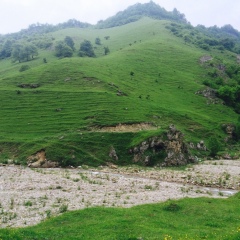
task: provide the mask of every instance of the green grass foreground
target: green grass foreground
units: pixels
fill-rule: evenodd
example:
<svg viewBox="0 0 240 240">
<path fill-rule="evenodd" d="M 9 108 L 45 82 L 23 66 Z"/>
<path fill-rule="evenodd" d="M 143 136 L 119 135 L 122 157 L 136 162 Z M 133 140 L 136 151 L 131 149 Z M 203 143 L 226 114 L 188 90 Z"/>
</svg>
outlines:
<svg viewBox="0 0 240 240">
<path fill-rule="evenodd" d="M 166 240 L 175 239 L 230 239 L 235 240 L 240 239 L 240 192 L 234 196 L 227 199 L 214 199 L 208 198 L 184 199 L 176 201 L 170 200 L 164 203 L 144 205 L 139 206 L 128 209 L 116 208 L 105 208 L 101 207 L 95 208 L 89 208 L 84 210 L 69 212 L 58 217 L 52 218 L 36 226 L 16 229 L 0 229 L 0 239 L 5 240 L 13 239 L 18 240 L 22 239 L 27 240 L 32 239 L 36 240 L 81 239 L 125 240 L 144 239 L 144 240 L 157 239 L 162 239 Z"/>
</svg>

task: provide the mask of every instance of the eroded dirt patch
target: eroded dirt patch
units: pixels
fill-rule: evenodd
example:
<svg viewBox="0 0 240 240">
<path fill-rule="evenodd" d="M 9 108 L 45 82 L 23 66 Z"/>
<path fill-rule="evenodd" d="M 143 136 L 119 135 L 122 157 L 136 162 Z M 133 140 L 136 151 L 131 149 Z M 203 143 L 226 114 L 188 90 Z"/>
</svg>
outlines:
<svg viewBox="0 0 240 240">
<path fill-rule="evenodd" d="M 119 124 L 115 126 L 107 126 L 98 128 L 94 128 L 93 130 L 99 132 L 135 132 L 147 130 L 157 130 L 158 128 L 158 127 L 153 125 L 150 123 L 137 123 L 135 124 Z"/>
</svg>

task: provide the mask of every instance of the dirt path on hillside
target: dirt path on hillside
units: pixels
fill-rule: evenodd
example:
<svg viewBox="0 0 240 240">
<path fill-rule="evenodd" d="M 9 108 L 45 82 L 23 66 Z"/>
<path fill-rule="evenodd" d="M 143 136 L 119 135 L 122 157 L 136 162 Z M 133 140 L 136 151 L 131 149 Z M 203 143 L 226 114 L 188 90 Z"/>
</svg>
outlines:
<svg viewBox="0 0 240 240">
<path fill-rule="evenodd" d="M 57 215 L 67 210 L 73 210 L 96 206 L 117 207 L 129 207 L 141 204 L 161 202 L 170 199 L 177 199 L 185 197 L 198 197 L 202 196 L 213 197 L 226 197 L 238 192 L 240 185 L 240 161 L 212 161 L 190 167 L 185 171 L 181 171 L 165 169 L 145 169 L 137 167 L 120 167 L 113 169 L 108 167 L 99 169 L 91 169 L 85 170 L 81 168 L 75 169 L 32 169 L 19 166 L 9 165 L 0 167 L 0 223 L 1 227 L 19 227 L 37 224 L 48 217 Z M 219 178 L 224 182 L 224 186 L 217 187 L 216 181 L 220 182 Z M 203 185 L 202 181 L 212 182 L 212 187 L 207 184 Z"/>
<path fill-rule="evenodd" d="M 115 126 L 107 126 L 105 127 L 91 129 L 94 131 L 97 132 L 136 132 L 150 130 L 157 130 L 158 128 L 158 127 L 153 125 L 149 123 L 139 123 L 135 124 L 119 124 Z"/>
</svg>

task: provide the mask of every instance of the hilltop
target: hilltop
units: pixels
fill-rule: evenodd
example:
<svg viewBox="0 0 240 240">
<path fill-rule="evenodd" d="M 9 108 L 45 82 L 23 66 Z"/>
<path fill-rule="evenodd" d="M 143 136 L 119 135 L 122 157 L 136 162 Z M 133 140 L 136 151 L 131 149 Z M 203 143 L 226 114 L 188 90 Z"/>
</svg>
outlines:
<svg viewBox="0 0 240 240">
<path fill-rule="evenodd" d="M 94 26 L 74 20 L 55 26 L 47 25 L 31 25 L 28 30 L 13 34 L 0 36 L 0 95 L 1 109 L 0 130 L 1 162 L 7 162 L 10 158 L 16 163 L 25 163 L 31 160 L 36 160 L 44 165 L 45 158 L 62 166 L 76 166 L 84 164 L 96 166 L 112 162 L 116 164 L 131 164 L 135 162 L 142 165 L 163 165 L 171 147 L 175 150 L 180 143 L 179 162 L 173 164 L 181 164 L 189 161 L 193 162 L 210 155 L 238 157 L 239 151 L 238 140 L 240 135 L 238 118 L 240 89 L 238 85 L 240 80 L 239 71 L 240 36 L 238 31 L 228 25 L 222 28 L 192 27 L 181 13 L 176 10 L 168 12 L 151 1 L 147 4 L 137 4 Z M 172 134 L 169 138 L 169 125 L 174 125 Z M 177 143 L 173 148 L 172 142 Z"/>
</svg>

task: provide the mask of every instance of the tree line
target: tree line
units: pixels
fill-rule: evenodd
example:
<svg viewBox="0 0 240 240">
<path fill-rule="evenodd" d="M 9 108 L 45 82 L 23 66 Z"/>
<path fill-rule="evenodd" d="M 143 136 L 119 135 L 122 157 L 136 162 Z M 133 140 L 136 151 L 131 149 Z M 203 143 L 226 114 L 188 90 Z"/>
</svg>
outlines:
<svg viewBox="0 0 240 240">
<path fill-rule="evenodd" d="M 19 61 L 18 62 L 28 61 L 32 59 L 38 55 L 38 51 L 37 47 L 33 44 L 32 43 L 24 42 L 20 43 L 9 40 L 7 40 L 3 45 L 0 51 L 0 59 L 2 59 L 12 57 L 13 62 Z"/>
<path fill-rule="evenodd" d="M 71 37 L 67 36 L 66 36 L 64 40 L 65 41 L 58 41 L 55 47 L 55 55 L 58 57 L 72 57 L 74 52 L 76 51 L 75 45 L 73 40 Z M 88 40 L 84 40 L 80 45 L 80 47 L 77 54 L 81 57 L 96 57 L 96 53 L 95 55 L 93 44 Z M 103 49 L 104 51 L 104 55 L 105 55 L 109 54 L 110 51 L 108 47 L 104 47 Z M 95 40 L 95 44 L 100 45 L 101 45 L 101 40 L 98 36 Z"/>
<path fill-rule="evenodd" d="M 23 62 L 33 60 L 38 54 L 38 49 L 46 49 L 53 46 L 55 38 L 49 37 L 40 37 L 37 41 L 36 38 L 29 39 L 28 37 L 26 41 L 17 41 L 13 39 L 6 39 L 0 46 L 0 59 L 12 58 L 12 62 Z M 70 36 L 66 36 L 63 41 L 57 41 L 55 44 L 55 56 L 60 58 L 63 57 L 72 57 L 76 51 L 75 44 L 73 40 Z M 88 57 L 96 57 L 94 50 L 93 44 L 88 40 L 84 40 L 80 45 L 80 47 L 77 52 L 78 56 L 83 57 L 87 56 Z M 109 54 L 110 51 L 108 47 L 103 47 L 103 54 L 105 55 Z M 95 40 L 95 44 L 101 46 L 101 40 L 98 36 Z M 105 38 L 107 39 L 110 37 L 108 36 Z"/>
<path fill-rule="evenodd" d="M 163 20 L 161 19 L 175 21 L 183 23 L 187 23 L 187 21 L 184 14 L 180 13 L 175 7 L 173 11 L 167 11 L 163 8 L 157 4 L 152 1 L 148 2 L 150 3 L 143 3 L 145 4 L 138 3 L 134 5 L 127 8 L 126 10 L 119 12 L 114 16 L 109 18 L 104 21 L 100 20 L 96 26 L 98 28 L 107 28 L 124 25 L 125 24 L 136 21 L 145 16 L 152 17 L 150 18 L 156 19 Z"/>
<path fill-rule="evenodd" d="M 174 35 L 183 39 L 186 44 L 193 44 L 207 51 L 213 48 L 222 51 L 226 50 L 237 53 L 240 53 L 240 33 L 230 25 L 226 25 L 220 28 L 216 26 L 210 27 L 208 28 L 202 25 L 197 25 L 199 26 L 194 27 L 189 24 L 179 24 L 173 22 L 165 27 L 170 30 Z"/>
<path fill-rule="evenodd" d="M 223 100 L 226 105 L 230 106 L 238 113 L 240 113 L 240 65 L 236 63 L 237 64 L 234 64 L 224 63 L 224 60 L 220 59 L 214 59 L 209 62 L 205 63 L 205 66 L 208 70 L 207 78 L 203 81 L 203 84 L 211 88 L 216 90 L 216 93 L 219 98 Z"/>
</svg>

